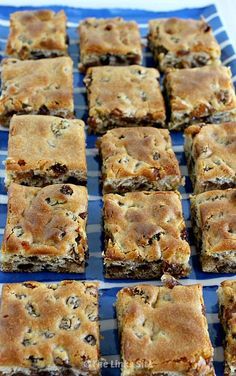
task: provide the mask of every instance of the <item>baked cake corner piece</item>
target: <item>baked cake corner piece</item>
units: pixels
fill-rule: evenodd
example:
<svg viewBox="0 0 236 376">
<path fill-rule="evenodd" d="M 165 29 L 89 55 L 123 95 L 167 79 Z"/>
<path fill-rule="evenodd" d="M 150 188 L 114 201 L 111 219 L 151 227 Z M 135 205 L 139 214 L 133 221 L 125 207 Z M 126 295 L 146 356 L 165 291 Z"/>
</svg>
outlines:
<svg viewBox="0 0 236 376">
<path fill-rule="evenodd" d="M 177 285 L 170 288 L 166 286 L 142 285 L 138 285 L 130 287 L 125 287 L 118 292 L 117 297 L 116 307 L 121 346 L 121 354 L 123 365 L 122 376 L 155 375 L 184 375 L 191 374 L 213 376 L 215 375 L 213 364 L 213 348 L 209 337 L 207 321 L 204 312 L 205 310 L 201 285 L 193 285 L 185 286 Z"/>
<path fill-rule="evenodd" d="M 226 190 L 214 190 L 198 194 L 191 197 L 191 207 L 193 228 L 200 253 L 202 268 L 204 272 L 227 273 L 236 273 L 236 252 L 235 227 L 236 205 L 236 189 L 228 189 Z"/>
<path fill-rule="evenodd" d="M 84 124 L 82 120 L 63 119 L 58 117 L 41 115 L 16 115 L 11 118 L 10 124 L 8 148 L 8 156 L 6 162 L 6 185 L 8 186 L 13 182 L 29 186 L 37 186 L 42 187 L 46 185 L 57 183 L 71 183 L 85 185 L 87 180 L 87 171 L 85 147 L 85 139 Z M 74 150 L 71 156 L 71 147 L 72 143 Z"/>
<path fill-rule="evenodd" d="M 24 186 L 13 183 L 9 188 L 7 220 L 2 245 L 2 270 L 8 272 L 26 272 L 45 271 L 77 273 L 83 273 L 85 270 L 85 266 L 88 250 L 86 231 L 88 199 L 87 189 L 81 186 L 77 186 L 70 184 L 60 184 L 50 185 L 43 188 L 31 187 Z"/>
<path fill-rule="evenodd" d="M 219 317 L 225 333 L 224 350 L 225 365 L 224 374 L 226 376 L 231 376 L 235 375 L 236 371 L 236 350 L 235 327 L 235 316 L 236 294 L 236 280 L 224 280 L 221 284 L 218 290 L 219 302 Z"/>
<path fill-rule="evenodd" d="M 165 122 L 166 116 L 164 102 L 159 82 L 159 72 L 153 68 L 148 68 L 136 65 L 122 67 L 114 67 L 110 66 L 89 68 L 84 80 L 87 90 L 89 109 L 89 114 L 88 123 L 92 131 L 96 133 L 104 133 L 109 129 L 118 127 L 143 126 L 165 127 Z"/>
<path fill-rule="evenodd" d="M 68 44 L 66 32 L 66 24 L 67 18 L 65 12 L 62 10 L 56 13 L 51 10 L 38 10 L 36 11 L 19 11 L 15 12 L 10 15 L 10 32 L 7 43 L 6 50 L 7 55 L 23 60 L 31 59 L 52 58 L 67 55 L 67 50 Z"/>
<path fill-rule="evenodd" d="M 188 275 L 190 271 L 189 261 L 190 255 L 190 247 L 186 239 L 186 231 L 179 194 L 176 192 L 130 192 L 123 195 L 115 194 L 104 194 L 104 220 L 105 242 L 104 262 L 105 276 L 109 278 L 155 279 L 160 278 L 166 272 L 176 277 L 184 277 Z"/>
<path fill-rule="evenodd" d="M 199 20 L 174 18 L 170 18 L 166 19 L 154 19 L 149 21 L 149 31 L 148 38 L 149 46 L 152 51 L 154 58 L 157 63 L 160 70 L 165 72 L 174 68 L 190 68 L 199 67 L 212 64 L 220 64 L 220 56 L 221 52 L 220 47 L 216 40 L 210 27 L 204 19 Z"/>
<path fill-rule="evenodd" d="M 115 65 L 126 65 L 141 64 L 142 58 L 142 53 L 141 38 L 137 23 L 133 21 L 125 21 L 123 18 L 117 17 L 108 19 L 88 18 L 82 21 L 79 25 L 78 29 L 80 37 L 80 58 L 79 69 L 83 72 L 85 72 L 87 68 L 92 66 Z"/>
<path fill-rule="evenodd" d="M 91 282 L 81 282 L 70 280 L 57 283 L 50 283 L 28 282 L 8 284 L 3 286 L 0 315 L 0 346 L 1 350 L 0 363 L 0 375 L 6 375 L 62 375 L 91 375 L 96 376 L 100 375 L 100 367 L 99 363 L 100 347 L 98 313 L 98 284 Z"/>
<path fill-rule="evenodd" d="M 235 173 L 236 169 L 236 150 L 235 146 L 236 134 L 236 122 L 227 122 L 229 123 L 213 124 L 209 124 L 205 126 L 201 124 L 192 125 L 185 130 L 185 152 L 191 179 L 194 186 L 194 191 L 196 194 L 211 190 L 232 188 L 236 187 L 236 177 Z"/>
<path fill-rule="evenodd" d="M 28 60 L 22 61 L 10 58 L 2 60 L 2 72 L 1 76 L 2 84 L 2 91 L 0 101 L 0 124 L 7 127 L 13 114 L 36 114 L 58 116 L 64 118 L 74 118 L 73 87 L 73 62 L 70 57 L 65 56 L 55 58 L 35 60 Z"/>
<path fill-rule="evenodd" d="M 219 65 L 215 66 L 208 66 L 197 68 L 177 70 L 168 72 L 165 78 L 165 89 L 170 110 L 170 118 L 168 128 L 178 130 L 188 127 L 189 125 L 203 122 L 208 123 L 219 123 L 232 121 L 236 120 L 236 97 L 235 92 L 231 78 L 231 71 L 229 67 Z"/>
<path fill-rule="evenodd" d="M 145 126 L 147 127 L 117 128 L 110 130 L 100 138 L 97 143 L 102 159 L 102 169 L 103 193 L 121 193 L 130 191 L 157 190 L 163 191 L 168 190 L 175 190 L 183 183 L 177 159 L 173 151 L 170 135 L 168 130 Z"/>
</svg>

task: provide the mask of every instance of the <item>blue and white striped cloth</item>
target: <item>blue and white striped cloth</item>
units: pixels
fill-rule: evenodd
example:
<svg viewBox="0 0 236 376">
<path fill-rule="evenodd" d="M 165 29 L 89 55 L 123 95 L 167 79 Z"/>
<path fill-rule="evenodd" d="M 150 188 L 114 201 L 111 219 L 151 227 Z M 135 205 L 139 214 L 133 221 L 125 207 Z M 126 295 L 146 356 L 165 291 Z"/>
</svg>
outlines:
<svg viewBox="0 0 236 376">
<path fill-rule="evenodd" d="M 101 355 L 111 365 L 103 368 L 103 376 L 118 375 L 120 371 L 115 361 L 119 359 L 119 349 L 117 331 L 117 325 L 115 317 L 114 304 L 117 291 L 123 286 L 138 283 L 133 281 L 112 281 L 104 279 L 101 256 L 103 248 L 102 240 L 101 217 L 102 202 L 101 191 L 99 184 L 100 164 L 95 146 L 96 136 L 88 135 L 87 141 L 88 184 L 89 198 L 88 234 L 90 255 L 85 275 L 69 274 L 41 273 L 0 273 L 0 286 L 4 283 L 26 281 L 24 280 L 53 281 L 65 279 L 80 279 L 99 280 L 101 288 L 100 308 L 101 330 L 102 337 L 101 342 Z M 203 16 L 212 28 L 222 50 L 222 63 L 231 67 L 234 82 L 236 85 L 236 55 L 222 24 L 215 5 L 212 5 L 204 8 L 187 9 L 165 12 L 158 12 L 135 10 L 103 9 L 98 10 L 86 9 L 64 8 L 68 18 L 68 31 L 70 39 L 69 53 L 74 62 L 74 98 L 77 117 L 86 120 L 87 114 L 85 91 L 83 83 L 83 77 L 77 70 L 78 57 L 77 34 L 76 28 L 80 20 L 87 17 L 112 17 L 121 16 L 128 20 L 135 19 L 139 25 L 144 43 L 147 34 L 148 20 L 153 18 L 164 17 L 177 17 L 198 19 Z M 189 277 L 181 281 L 185 284 L 200 282 L 204 285 L 204 296 L 210 335 L 215 351 L 215 367 L 217 375 L 223 375 L 223 357 L 222 340 L 223 334 L 218 319 L 217 287 L 222 280 L 235 277 L 233 275 L 209 274 L 201 271 L 193 240 L 190 218 L 189 203 L 188 197 L 192 190 L 183 150 L 183 133 L 171 133 L 174 150 L 180 164 L 182 173 L 186 178 L 186 185 L 181 190 L 184 215 L 188 230 L 190 243 L 192 247 L 192 254 L 191 259 L 192 271 Z M 7 155 L 8 131 L 0 126 L 0 244 L 2 240 L 7 210 L 7 197 L 4 185 L 4 161 Z M 5 6 L 0 7 L 0 59 L 4 58 L 4 52 L 9 30 L 9 14 L 17 10 L 24 10 L 29 8 L 17 8 Z M 150 66 L 155 66 L 149 50 L 145 47 L 143 65 Z M 49 8 L 56 10 L 62 9 L 55 6 Z M 156 281 L 151 283 L 160 283 Z M 73 146 L 71 152 L 73 153 Z"/>
</svg>

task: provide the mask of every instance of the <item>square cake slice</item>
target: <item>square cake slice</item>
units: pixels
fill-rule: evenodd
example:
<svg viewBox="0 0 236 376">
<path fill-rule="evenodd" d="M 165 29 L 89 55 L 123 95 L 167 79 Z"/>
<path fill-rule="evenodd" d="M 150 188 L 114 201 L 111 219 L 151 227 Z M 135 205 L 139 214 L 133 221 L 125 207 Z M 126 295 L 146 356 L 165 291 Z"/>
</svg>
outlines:
<svg viewBox="0 0 236 376">
<path fill-rule="evenodd" d="M 236 271 L 236 240 L 235 236 L 236 228 L 236 189 L 229 189 L 225 190 L 216 190 L 205 192 L 191 197 L 191 206 L 193 227 L 195 235 L 201 255 L 202 270 L 206 272 L 235 273 Z"/>
<path fill-rule="evenodd" d="M 2 63 L 2 72 L 1 77 L 2 91 L 0 99 L 0 124 L 4 126 L 8 126 L 11 118 L 14 114 L 32 114 L 53 115 L 68 118 L 74 117 L 73 88 L 73 77 L 72 73 L 73 63 L 70 57 L 60 57 L 51 59 L 30 60 L 22 61 L 14 59 L 4 59 Z"/>
<path fill-rule="evenodd" d="M 100 348 L 98 314 L 98 284 L 90 282 L 80 282 L 72 280 L 49 284 L 34 282 L 7 284 L 3 286 L 0 310 L 0 375 L 5 376 L 15 375 L 28 376 L 38 375 L 65 376 L 88 375 L 95 376 L 100 375 L 99 364 L 99 354 Z"/>
<path fill-rule="evenodd" d="M 81 71 L 86 71 L 87 68 L 91 66 L 110 65 L 120 65 L 141 64 L 142 58 L 141 36 L 140 35 L 137 23 L 133 21 L 126 21 L 122 18 L 119 17 L 115 18 L 105 19 L 87 18 L 81 22 L 78 29 L 80 37 L 80 62 L 79 67 Z"/>
<path fill-rule="evenodd" d="M 236 188 L 236 122 L 228 122 L 230 123 L 213 124 L 209 124 L 205 127 L 204 124 L 192 125 L 185 130 L 185 151 L 191 179 L 194 186 L 194 192 L 199 193 L 210 190 L 232 188 Z"/>
<path fill-rule="evenodd" d="M 124 67 L 112 67 L 110 66 L 89 68 L 84 81 L 87 88 L 89 107 L 89 114 L 88 123 L 92 131 L 96 133 L 105 133 L 109 128 L 144 125 L 165 127 L 165 109 L 164 102 L 159 83 L 159 72 L 155 69 L 133 65 Z"/>
<path fill-rule="evenodd" d="M 31 187 L 27 187 L 13 183 L 9 188 L 8 201 L 8 210 L 6 226 L 3 239 L 2 250 L 2 270 L 14 272 L 30 272 L 39 271 L 68 272 L 83 273 L 85 270 L 85 263 L 88 249 L 87 244 L 86 228 L 88 200 L 87 191 L 85 187 L 77 186 L 70 184 L 60 184 L 50 185 L 43 188 Z"/>
<path fill-rule="evenodd" d="M 118 292 L 116 307 L 120 337 L 121 347 L 121 354 L 123 365 L 122 376 L 155 375 L 183 375 L 215 376 L 213 365 L 213 350 L 209 336 L 207 321 L 203 310 L 205 310 L 201 285 L 193 285 L 185 286 L 177 285 L 173 287 L 146 285 L 139 285 L 124 288 Z"/>
<path fill-rule="evenodd" d="M 231 78 L 231 72 L 230 68 L 223 66 L 212 66 L 214 65 L 197 68 L 177 70 L 167 73 L 165 80 L 165 86 L 170 113 L 169 129 L 174 129 L 179 130 L 185 128 L 191 124 L 203 122 L 208 123 L 217 123 L 233 121 L 236 119 L 236 101 L 235 90 Z"/>
<path fill-rule="evenodd" d="M 177 159 L 173 151 L 169 131 L 165 129 L 159 129 L 152 127 L 136 127 L 134 128 L 117 128 L 110 130 L 102 136 L 98 143 L 103 162 L 102 169 L 103 191 L 106 193 L 119 193 L 138 190 L 176 190 L 182 183 L 181 175 Z"/>
<path fill-rule="evenodd" d="M 38 115 L 22 115 L 18 116 L 13 116 L 10 123 L 10 127 L 8 147 L 8 157 L 6 161 L 6 171 L 7 175 L 6 184 L 8 186 L 13 182 L 29 186 L 44 186 L 50 184 L 67 182 L 78 184 L 85 184 L 87 180 L 87 173 L 85 147 L 85 142 L 84 123 L 80 120 L 74 120 L 62 119 L 58 117 Z"/>
<path fill-rule="evenodd" d="M 220 47 L 215 38 L 209 25 L 203 19 L 199 20 L 189 19 L 170 18 L 168 19 L 154 19 L 149 22 L 149 34 L 148 36 L 149 46 L 152 51 L 155 60 L 159 66 L 160 70 L 164 72 L 172 68 L 189 68 L 198 67 L 220 62 L 220 56 L 221 52 Z"/>
<path fill-rule="evenodd" d="M 66 23 L 67 19 L 64 11 L 63 10 L 56 13 L 51 10 L 40 10 L 36 11 L 23 11 L 15 12 L 10 15 L 10 32 L 6 48 L 6 54 L 22 60 L 31 59 L 37 59 L 67 55 L 67 46 Z"/>
<path fill-rule="evenodd" d="M 218 291 L 219 301 L 219 317 L 222 325 L 225 332 L 224 351 L 225 364 L 224 375 L 227 376 L 234 376 L 236 373 L 236 314 L 235 316 L 236 308 L 236 280 L 227 280 L 222 282 L 220 286 Z"/>
<path fill-rule="evenodd" d="M 104 214 L 105 248 L 104 257 L 105 277 L 110 278 L 155 279 L 159 278 L 166 272 L 176 277 L 183 277 L 188 275 L 190 270 L 189 262 L 190 254 L 190 247 L 186 239 L 186 230 L 182 212 L 180 197 L 179 192 L 130 192 L 123 195 L 115 194 L 108 194 L 104 195 Z"/>
</svg>

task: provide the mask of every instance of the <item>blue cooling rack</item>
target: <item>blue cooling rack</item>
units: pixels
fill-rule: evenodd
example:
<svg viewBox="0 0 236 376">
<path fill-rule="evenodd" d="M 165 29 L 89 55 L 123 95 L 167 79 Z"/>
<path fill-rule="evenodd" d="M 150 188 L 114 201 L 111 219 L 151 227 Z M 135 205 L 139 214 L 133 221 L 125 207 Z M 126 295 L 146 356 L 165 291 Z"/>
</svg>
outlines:
<svg viewBox="0 0 236 376">
<path fill-rule="evenodd" d="M 103 241 L 101 221 L 101 213 L 102 205 L 101 188 L 99 184 L 100 164 L 97 151 L 95 147 L 96 137 L 92 135 L 87 135 L 88 190 L 89 194 L 88 235 L 90 255 L 85 275 L 73 274 L 35 273 L 0 273 L 0 284 L 7 282 L 18 282 L 27 280 L 48 281 L 55 281 L 65 279 L 82 279 L 99 280 L 101 288 L 100 307 L 101 329 L 101 356 L 109 363 L 105 363 L 102 372 L 104 376 L 119 374 L 119 348 L 114 305 L 116 293 L 122 286 L 137 282 L 124 280 L 114 281 L 106 280 L 103 276 L 102 259 Z M 77 68 L 78 58 L 78 37 L 76 28 L 80 20 L 87 17 L 110 17 L 121 16 L 128 20 L 135 19 L 139 25 L 141 34 L 144 42 L 147 34 L 147 24 L 149 19 L 165 17 L 177 17 L 198 19 L 203 16 L 211 26 L 222 50 L 222 63 L 231 67 L 234 83 L 236 83 L 236 58 L 234 50 L 225 31 L 215 6 L 211 5 L 205 8 L 189 9 L 167 12 L 156 12 L 136 10 L 102 9 L 98 10 L 86 9 L 77 9 L 64 7 L 68 18 L 68 31 L 70 39 L 69 53 L 74 62 L 74 97 L 76 116 L 86 121 L 87 113 L 85 90 L 83 83 L 83 75 L 79 73 Z M 183 150 L 183 136 L 181 132 L 172 132 L 171 135 L 174 149 L 180 165 L 182 173 L 186 178 L 186 185 L 181 189 L 183 209 L 192 251 L 191 259 L 192 271 L 189 277 L 181 281 L 185 284 L 200 282 L 204 285 L 204 296 L 210 335 L 215 351 L 215 367 L 217 376 L 223 374 L 223 357 L 222 340 L 223 334 L 218 319 L 217 287 L 222 280 L 235 277 L 230 275 L 203 273 L 200 268 L 198 257 L 194 245 L 190 220 L 189 202 L 188 198 L 192 190 Z M 2 239 L 7 211 L 7 195 L 4 185 L 4 161 L 7 155 L 8 131 L 0 126 L 0 243 Z M 9 29 L 9 14 L 15 11 L 29 9 L 24 7 L 18 8 L 1 6 L 0 11 L 0 59 L 4 58 L 4 52 Z M 155 66 L 148 49 L 144 47 L 144 53 L 143 66 Z M 48 7 L 54 10 L 60 10 L 62 7 Z M 158 284 L 158 280 L 151 282 Z"/>
</svg>

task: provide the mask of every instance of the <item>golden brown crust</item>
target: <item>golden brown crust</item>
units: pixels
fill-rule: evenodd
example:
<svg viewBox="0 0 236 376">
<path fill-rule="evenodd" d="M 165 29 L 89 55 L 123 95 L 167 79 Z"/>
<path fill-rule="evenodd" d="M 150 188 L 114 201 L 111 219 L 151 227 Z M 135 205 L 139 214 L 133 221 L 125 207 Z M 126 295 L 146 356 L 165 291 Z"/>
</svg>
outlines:
<svg viewBox="0 0 236 376">
<path fill-rule="evenodd" d="M 166 76 L 165 84 L 169 99 L 171 111 L 171 117 L 169 127 L 178 129 L 200 121 L 211 123 L 227 122 L 236 118 L 236 98 L 234 88 L 231 79 L 231 73 L 230 68 L 222 66 L 205 66 L 205 67 L 189 69 L 170 71 Z"/>
<path fill-rule="evenodd" d="M 13 114 L 33 114 L 54 115 L 68 118 L 73 117 L 74 110 L 73 97 L 73 78 L 72 73 L 73 63 L 70 57 L 60 57 L 52 59 L 44 59 L 33 61 L 22 61 L 14 59 L 4 59 L 2 65 L 2 94 L 0 100 L 0 120 L 2 125 L 8 125 L 10 119 Z"/>
<path fill-rule="evenodd" d="M 50 185 L 43 188 L 27 187 L 12 183 L 9 189 L 8 202 L 8 213 L 7 220 L 2 247 L 2 266 L 3 270 L 23 270 L 28 271 L 37 270 L 37 262 L 45 261 L 45 265 L 39 265 L 39 267 L 60 272 L 64 268 L 68 271 L 76 271 L 80 268 L 82 270 L 84 266 L 87 248 L 87 239 L 85 230 L 87 219 L 87 188 L 70 184 L 62 184 Z M 23 263 L 29 263 L 25 267 Z"/>
<path fill-rule="evenodd" d="M 236 241 L 235 236 L 236 224 L 235 220 L 236 214 L 236 189 L 229 189 L 227 190 L 215 190 L 199 194 L 191 197 L 192 217 L 195 226 L 195 233 L 201 247 L 201 252 L 202 266 L 204 271 L 213 272 L 236 272 L 236 263 L 235 259 L 236 255 Z"/>
<path fill-rule="evenodd" d="M 118 292 L 116 305 L 117 311 L 119 328 L 121 337 L 121 352 L 124 364 L 123 376 L 130 375 L 146 375 L 167 374 L 175 372 L 181 375 L 214 375 L 214 370 L 212 364 L 213 350 L 210 340 L 207 328 L 207 322 L 204 312 L 204 305 L 202 293 L 202 287 L 199 285 L 185 286 L 175 286 L 172 288 L 147 285 L 137 285 L 137 286 L 124 288 Z M 137 365 L 144 369 L 142 373 Z"/>
<path fill-rule="evenodd" d="M 154 19 L 149 22 L 149 33 L 148 37 L 150 47 L 153 51 L 154 57 L 158 62 L 161 70 L 165 71 L 171 68 L 188 68 L 211 64 L 218 61 L 220 57 L 220 47 L 215 38 L 209 25 L 203 20 L 184 19 L 174 18 L 167 19 Z"/>
<path fill-rule="evenodd" d="M 123 19 L 118 17 L 116 18 L 104 19 L 88 18 L 82 21 L 79 26 L 80 42 L 80 69 L 83 70 L 90 66 L 103 65 L 117 65 L 140 64 L 142 58 L 141 39 L 137 23 L 133 21 L 126 21 Z"/>
<path fill-rule="evenodd" d="M 178 162 L 172 148 L 170 135 L 168 130 L 158 129 L 151 127 L 137 127 L 135 128 L 117 128 L 109 131 L 99 140 L 98 144 L 103 161 L 102 173 L 103 177 L 103 188 L 105 193 L 138 190 L 144 190 L 145 185 L 148 189 L 160 190 L 176 190 L 181 183 L 181 176 Z"/>
<path fill-rule="evenodd" d="M 226 335 L 225 342 L 225 349 L 224 353 L 225 357 L 225 369 L 224 376 L 233 376 L 236 371 L 236 340 L 235 336 L 236 332 L 236 318 L 235 314 L 236 310 L 236 280 L 227 280 L 222 282 L 218 290 L 220 311 L 219 316 Z"/>
<path fill-rule="evenodd" d="M 98 284 L 90 282 L 79 282 L 73 281 L 63 281 L 59 283 L 47 284 L 36 282 L 29 282 L 4 285 L 3 290 L 0 314 L 0 372 L 7 368 L 9 373 L 12 369 L 23 370 L 36 372 L 51 370 L 62 372 L 71 367 L 76 373 L 70 373 L 78 376 L 79 372 L 92 375 L 99 375 L 99 339 L 98 312 Z"/>
<path fill-rule="evenodd" d="M 63 10 L 56 13 L 50 10 L 39 10 L 37 11 L 27 11 L 15 12 L 10 15 L 10 33 L 7 44 L 6 51 L 7 54 L 23 60 L 28 59 L 32 59 L 46 57 L 51 57 L 67 55 L 66 32 L 66 16 Z"/>
<path fill-rule="evenodd" d="M 34 115 L 23 115 L 19 116 L 15 116 L 11 119 L 8 146 L 8 157 L 6 161 L 6 170 L 8 179 L 7 186 L 13 181 L 17 183 L 22 183 L 27 185 L 40 186 L 51 184 L 55 182 L 65 182 L 70 179 L 74 179 L 79 183 L 85 183 L 87 176 L 86 158 L 85 151 L 85 144 L 84 123 L 80 120 L 67 120 L 52 116 Z M 71 153 L 71 145 L 73 145 L 73 153 Z"/>
<path fill-rule="evenodd" d="M 156 277 L 161 277 L 164 271 L 169 269 L 170 273 L 181 276 L 189 274 L 189 266 L 190 248 L 185 238 L 185 226 L 183 218 L 180 198 L 178 193 L 174 192 L 129 192 L 122 196 L 117 194 L 108 194 L 104 195 L 104 224 L 106 240 L 104 261 L 106 269 L 120 263 L 133 263 L 134 268 L 130 272 L 130 278 L 135 277 L 135 267 L 139 269 L 139 265 L 144 262 L 149 263 L 151 269 L 152 263 L 157 263 L 161 264 L 161 269 Z M 143 278 L 148 278 L 148 270 L 143 269 Z"/>
<path fill-rule="evenodd" d="M 225 188 L 236 187 L 236 122 L 231 123 L 211 124 L 206 126 L 202 125 L 193 125 L 187 128 L 185 132 L 185 150 L 192 181 L 195 186 L 194 193 L 200 193 L 208 190 Z"/>
<path fill-rule="evenodd" d="M 93 131 L 99 133 L 104 133 L 107 129 L 122 126 L 131 126 L 144 125 L 155 126 L 159 125 L 164 126 L 165 122 L 165 107 L 158 80 L 159 74 L 157 70 L 152 68 L 147 68 L 134 65 L 125 67 L 96 67 L 88 69 L 86 77 L 84 81 L 87 88 L 89 105 L 89 116 L 88 123 Z"/>
</svg>

